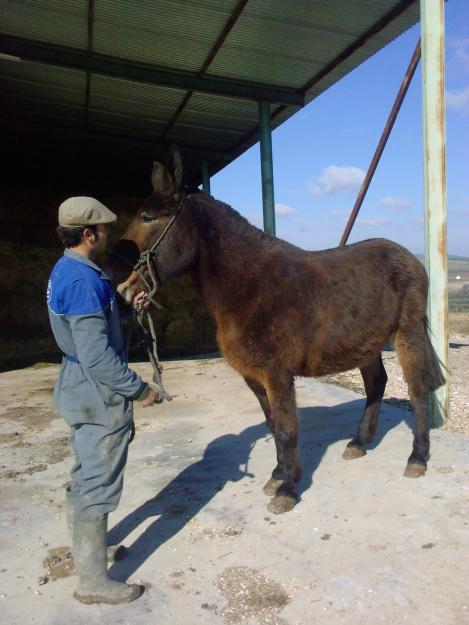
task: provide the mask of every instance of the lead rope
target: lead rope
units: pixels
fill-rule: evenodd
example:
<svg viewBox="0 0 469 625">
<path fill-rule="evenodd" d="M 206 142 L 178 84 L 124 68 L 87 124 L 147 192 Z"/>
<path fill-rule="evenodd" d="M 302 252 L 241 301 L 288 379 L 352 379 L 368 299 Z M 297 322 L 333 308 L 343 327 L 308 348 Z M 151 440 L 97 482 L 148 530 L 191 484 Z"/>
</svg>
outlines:
<svg viewBox="0 0 469 625">
<path fill-rule="evenodd" d="M 180 201 L 175 213 L 166 226 L 161 234 L 153 245 L 142 253 L 133 270 L 137 272 L 147 291 L 148 300 L 158 309 L 162 309 L 162 307 L 154 298 L 159 285 L 159 281 L 151 260 L 154 255 L 157 248 L 160 244 L 173 224 L 182 209 L 185 202 L 191 195 L 184 194 Z M 148 311 L 141 310 L 137 310 L 136 318 L 143 333 L 149 358 L 153 369 L 153 383 L 162 401 L 170 401 L 174 398 L 165 390 L 162 380 L 162 366 L 159 360 L 157 348 L 157 340 L 152 317 Z M 140 270 L 145 264 L 151 280 L 151 285 Z M 129 338 L 131 331 L 131 324 L 129 330 Z"/>
<path fill-rule="evenodd" d="M 156 388 L 156 390 L 162 400 L 171 401 L 173 398 L 164 388 L 162 380 L 162 366 L 160 363 L 158 356 L 156 335 L 152 318 L 149 312 L 138 311 L 136 317 L 145 339 L 148 354 L 153 370 L 153 384 Z M 146 319 L 148 329 L 145 325 L 144 320 Z"/>
<path fill-rule="evenodd" d="M 159 403 L 164 400 L 172 401 L 173 397 L 165 390 L 162 380 L 162 368 L 158 356 L 156 335 L 152 318 L 149 312 L 142 310 L 133 310 L 127 324 L 127 331 L 125 335 L 125 341 L 126 353 L 129 354 L 134 318 L 136 318 L 142 331 L 144 338 L 140 344 L 144 342 L 146 347 L 148 356 L 153 370 L 153 380 L 152 384 L 159 396 Z M 130 432 L 129 443 L 133 442 L 136 432 L 135 423 L 132 418 L 131 434 Z M 149 328 L 149 332 L 144 324 L 145 318 Z M 156 303 L 157 307 L 161 309 L 163 307 Z"/>
</svg>

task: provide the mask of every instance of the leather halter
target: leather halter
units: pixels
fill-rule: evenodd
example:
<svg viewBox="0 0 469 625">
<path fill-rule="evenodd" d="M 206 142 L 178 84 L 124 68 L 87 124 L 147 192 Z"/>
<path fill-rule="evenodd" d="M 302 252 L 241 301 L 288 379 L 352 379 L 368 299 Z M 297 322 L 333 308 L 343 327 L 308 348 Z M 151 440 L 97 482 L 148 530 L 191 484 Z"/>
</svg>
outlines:
<svg viewBox="0 0 469 625">
<path fill-rule="evenodd" d="M 157 270 L 152 261 L 157 249 L 160 245 L 182 210 L 186 201 L 190 198 L 191 194 L 184 191 L 174 214 L 169 221 L 160 235 L 150 248 L 142 252 L 137 262 L 133 268 L 133 271 L 137 272 L 147 290 L 148 299 L 158 308 L 162 308 L 153 298 L 161 282 L 158 275 Z M 145 265 L 152 282 L 151 285 L 143 274 L 141 270 Z"/>
</svg>

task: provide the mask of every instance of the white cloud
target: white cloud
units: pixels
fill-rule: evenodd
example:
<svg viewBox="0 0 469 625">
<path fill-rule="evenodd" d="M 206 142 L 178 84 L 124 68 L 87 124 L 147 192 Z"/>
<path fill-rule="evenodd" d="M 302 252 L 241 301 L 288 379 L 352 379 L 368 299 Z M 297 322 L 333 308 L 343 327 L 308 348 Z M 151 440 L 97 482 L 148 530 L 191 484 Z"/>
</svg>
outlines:
<svg viewBox="0 0 469 625">
<path fill-rule="evenodd" d="M 374 218 L 357 219 L 356 223 L 361 225 L 366 226 L 372 227 L 387 224 L 388 224 L 392 221 L 390 219 L 377 217 L 375 218 Z"/>
<path fill-rule="evenodd" d="M 469 114 L 469 86 L 465 87 L 465 88 L 457 90 L 446 90 L 446 102 L 448 107 L 464 114 Z"/>
<path fill-rule="evenodd" d="M 255 213 L 250 213 L 246 215 L 247 220 L 258 227 L 262 227 L 263 225 L 263 214 L 259 212 L 253 212 Z"/>
<path fill-rule="evenodd" d="M 275 207 L 275 215 L 279 217 L 285 217 L 293 215 L 296 213 L 295 208 L 294 210 L 291 206 L 284 204 L 277 204 L 276 202 Z"/>
<path fill-rule="evenodd" d="M 330 165 L 324 169 L 316 181 L 309 184 L 308 189 L 313 195 L 322 196 L 331 196 L 339 193 L 346 192 L 352 193 L 358 191 L 366 174 L 365 170 L 352 166 L 342 166 Z"/>
<path fill-rule="evenodd" d="M 411 206 L 411 202 L 407 200 L 401 198 L 386 196 L 378 200 L 378 203 L 383 206 L 396 210 L 402 209 Z"/>
<path fill-rule="evenodd" d="M 453 64 L 457 64 L 458 68 L 465 70 L 469 70 L 469 37 L 449 37 L 448 40 L 448 45 L 454 54 L 452 61 Z"/>
</svg>

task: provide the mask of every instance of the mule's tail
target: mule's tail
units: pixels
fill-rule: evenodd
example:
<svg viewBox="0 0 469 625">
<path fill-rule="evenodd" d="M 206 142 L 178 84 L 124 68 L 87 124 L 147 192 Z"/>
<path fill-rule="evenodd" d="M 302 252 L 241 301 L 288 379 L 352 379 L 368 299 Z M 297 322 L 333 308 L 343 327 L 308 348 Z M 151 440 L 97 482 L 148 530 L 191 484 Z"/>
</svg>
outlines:
<svg viewBox="0 0 469 625">
<path fill-rule="evenodd" d="M 445 377 L 442 370 L 442 364 L 439 359 L 431 342 L 430 337 L 430 331 L 428 319 L 426 316 L 424 322 L 425 336 L 425 340 L 424 344 L 426 369 L 425 373 L 427 385 L 429 390 L 435 390 L 442 386 L 445 382 Z"/>
</svg>

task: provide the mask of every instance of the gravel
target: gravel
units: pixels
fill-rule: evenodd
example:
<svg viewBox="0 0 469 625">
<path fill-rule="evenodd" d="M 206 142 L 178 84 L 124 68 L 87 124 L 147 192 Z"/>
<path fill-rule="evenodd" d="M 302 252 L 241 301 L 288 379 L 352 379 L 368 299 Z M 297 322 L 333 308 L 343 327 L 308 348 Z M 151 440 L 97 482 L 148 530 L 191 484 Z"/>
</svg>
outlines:
<svg viewBox="0 0 469 625">
<path fill-rule="evenodd" d="M 450 416 L 442 428 L 446 430 L 465 434 L 469 434 L 469 334 L 453 334 L 450 339 L 449 350 L 449 379 L 450 401 Z M 383 352 L 383 361 L 388 376 L 388 380 L 384 397 L 385 401 L 407 409 L 411 410 L 406 383 L 396 353 L 390 350 L 389 352 Z M 328 383 L 337 385 L 365 395 L 361 374 L 357 368 L 352 371 L 326 376 L 320 380 Z"/>
</svg>

